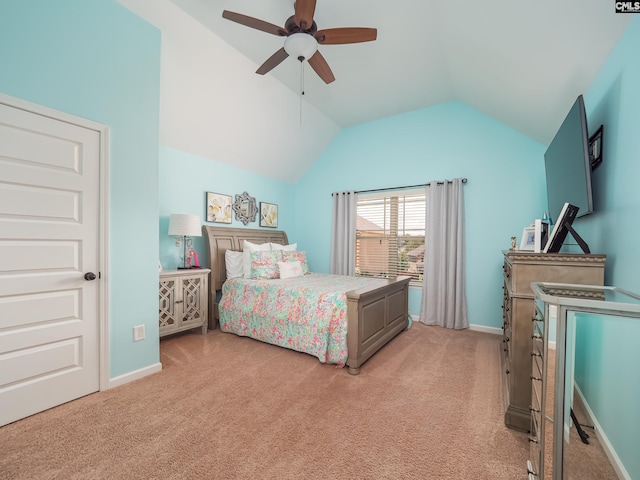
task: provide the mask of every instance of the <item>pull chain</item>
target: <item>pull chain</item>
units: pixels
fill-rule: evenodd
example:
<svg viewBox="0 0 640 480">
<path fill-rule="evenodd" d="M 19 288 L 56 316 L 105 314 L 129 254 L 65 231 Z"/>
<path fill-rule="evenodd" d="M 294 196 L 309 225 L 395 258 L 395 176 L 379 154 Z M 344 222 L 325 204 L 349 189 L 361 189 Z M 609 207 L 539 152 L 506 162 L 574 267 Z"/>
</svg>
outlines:
<svg viewBox="0 0 640 480">
<path fill-rule="evenodd" d="M 303 104 L 302 100 L 304 93 L 304 64 L 303 60 L 300 60 L 301 69 L 300 76 L 300 126 L 302 126 L 302 112 Z"/>
</svg>

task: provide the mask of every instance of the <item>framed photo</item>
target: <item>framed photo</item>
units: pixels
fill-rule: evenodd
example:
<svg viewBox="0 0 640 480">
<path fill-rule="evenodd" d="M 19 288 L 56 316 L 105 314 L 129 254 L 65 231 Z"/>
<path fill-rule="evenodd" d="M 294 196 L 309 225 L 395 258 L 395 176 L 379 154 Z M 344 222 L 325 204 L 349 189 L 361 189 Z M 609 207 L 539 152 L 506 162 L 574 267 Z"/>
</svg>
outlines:
<svg viewBox="0 0 640 480">
<path fill-rule="evenodd" d="M 277 228 L 278 224 L 278 206 L 274 204 L 264 202 L 260 202 L 260 221 L 259 225 L 262 227 Z"/>
<path fill-rule="evenodd" d="M 596 131 L 589 139 L 589 151 L 591 162 L 591 169 L 593 170 L 599 166 L 602 162 L 603 138 L 603 125 L 601 125 Z"/>
<path fill-rule="evenodd" d="M 546 245 L 549 233 L 549 225 L 546 221 L 544 222 L 540 219 L 536 219 L 531 227 L 526 227 L 523 231 L 520 246 L 520 250 L 525 251 L 532 251 L 536 253 L 539 253 L 543 251 Z"/>
<path fill-rule="evenodd" d="M 535 245 L 535 227 L 526 227 L 523 231 L 522 235 L 519 249 L 523 251 L 534 251 Z"/>
<path fill-rule="evenodd" d="M 209 222 L 232 224 L 232 196 L 210 192 L 207 192 L 206 199 L 206 221 Z"/>
</svg>

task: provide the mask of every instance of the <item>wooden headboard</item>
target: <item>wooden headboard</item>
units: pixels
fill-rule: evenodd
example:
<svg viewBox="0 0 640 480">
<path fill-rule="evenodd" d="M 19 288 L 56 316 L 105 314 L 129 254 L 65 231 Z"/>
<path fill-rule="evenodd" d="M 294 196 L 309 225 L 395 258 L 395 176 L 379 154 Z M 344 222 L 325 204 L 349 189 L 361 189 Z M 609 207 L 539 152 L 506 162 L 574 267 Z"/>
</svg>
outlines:
<svg viewBox="0 0 640 480">
<path fill-rule="evenodd" d="M 252 243 L 261 244 L 267 242 L 278 243 L 284 245 L 288 244 L 288 239 L 286 233 L 280 230 L 233 228 L 218 227 L 205 225 L 202 230 L 207 241 L 209 263 L 211 271 L 211 298 L 216 299 L 216 291 L 221 289 L 226 277 L 225 254 L 226 250 L 243 251 L 243 241 L 246 240 Z"/>
</svg>

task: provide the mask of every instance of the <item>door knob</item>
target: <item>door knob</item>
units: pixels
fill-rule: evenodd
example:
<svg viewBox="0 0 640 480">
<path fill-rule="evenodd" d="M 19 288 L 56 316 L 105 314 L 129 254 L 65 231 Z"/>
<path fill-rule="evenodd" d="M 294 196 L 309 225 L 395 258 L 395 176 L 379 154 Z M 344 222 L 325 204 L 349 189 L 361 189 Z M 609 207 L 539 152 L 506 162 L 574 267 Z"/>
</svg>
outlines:
<svg viewBox="0 0 640 480">
<path fill-rule="evenodd" d="M 97 279 L 95 273 L 91 272 L 87 272 L 84 276 L 85 280 L 90 281 Z"/>
</svg>

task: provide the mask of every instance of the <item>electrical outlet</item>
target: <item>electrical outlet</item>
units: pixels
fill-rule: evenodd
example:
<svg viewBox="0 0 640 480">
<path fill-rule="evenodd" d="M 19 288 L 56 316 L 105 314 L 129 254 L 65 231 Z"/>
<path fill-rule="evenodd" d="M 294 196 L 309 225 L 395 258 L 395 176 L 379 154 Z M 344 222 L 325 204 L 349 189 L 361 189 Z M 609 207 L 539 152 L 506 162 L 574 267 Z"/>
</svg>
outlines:
<svg viewBox="0 0 640 480">
<path fill-rule="evenodd" d="M 138 325 L 140 326 L 135 326 L 133 329 L 134 338 L 134 342 L 144 340 L 145 336 L 145 329 L 144 325 Z"/>
</svg>

